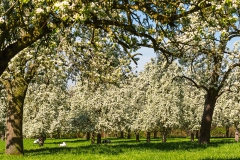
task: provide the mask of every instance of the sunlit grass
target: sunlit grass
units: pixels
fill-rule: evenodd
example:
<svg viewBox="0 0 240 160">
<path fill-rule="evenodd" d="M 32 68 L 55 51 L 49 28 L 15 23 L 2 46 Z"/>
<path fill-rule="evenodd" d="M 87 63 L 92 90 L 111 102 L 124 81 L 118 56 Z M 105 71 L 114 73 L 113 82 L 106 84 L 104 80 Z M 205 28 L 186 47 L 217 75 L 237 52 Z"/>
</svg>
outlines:
<svg viewBox="0 0 240 160">
<path fill-rule="evenodd" d="M 141 139 L 141 141 L 136 143 L 134 139 L 112 139 L 112 144 L 91 145 L 90 142 L 83 139 L 47 139 L 44 146 L 40 147 L 33 143 L 33 139 L 25 139 L 24 142 L 25 151 L 25 155 L 21 157 L 15 156 L 8 157 L 4 153 L 5 142 L 0 142 L 0 159 L 13 160 L 25 159 L 28 160 L 32 159 L 37 160 L 68 160 L 87 159 L 91 160 L 95 159 L 100 160 L 132 160 L 141 160 L 145 159 L 154 160 L 164 159 L 162 160 L 193 159 L 200 159 L 204 160 L 211 159 L 216 159 L 220 160 L 227 159 L 235 160 L 240 159 L 239 149 L 240 147 L 240 143 L 234 142 L 234 138 L 219 138 L 211 139 L 211 143 L 208 145 L 200 145 L 196 142 L 192 142 L 187 138 L 169 138 L 167 143 L 161 143 L 161 139 L 151 139 L 151 143 L 147 144 L 145 139 Z M 67 142 L 67 147 L 59 147 L 59 144 L 63 142 Z"/>
</svg>

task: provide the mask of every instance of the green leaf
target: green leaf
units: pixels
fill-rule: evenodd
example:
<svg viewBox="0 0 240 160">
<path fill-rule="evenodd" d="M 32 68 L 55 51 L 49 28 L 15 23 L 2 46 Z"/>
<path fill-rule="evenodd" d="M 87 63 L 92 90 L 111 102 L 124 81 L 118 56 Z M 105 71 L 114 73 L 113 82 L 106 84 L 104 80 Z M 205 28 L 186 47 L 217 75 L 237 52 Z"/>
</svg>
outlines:
<svg viewBox="0 0 240 160">
<path fill-rule="evenodd" d="M 20 2 L 24 4 L 29 2 L 31 0 L 20 0 Z"/>
</svg>

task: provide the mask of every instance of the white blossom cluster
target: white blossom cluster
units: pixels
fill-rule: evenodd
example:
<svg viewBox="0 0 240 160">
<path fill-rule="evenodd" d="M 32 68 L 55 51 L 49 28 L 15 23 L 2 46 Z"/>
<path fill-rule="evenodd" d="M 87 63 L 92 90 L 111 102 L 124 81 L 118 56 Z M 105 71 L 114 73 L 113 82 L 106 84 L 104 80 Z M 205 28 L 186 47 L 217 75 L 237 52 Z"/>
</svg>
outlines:
<svg viewBox="0 0 240 160">
<path fill-rule="evenodd" d="M 75 119 L 72 123 L 73 128 L 77 129 L 84 132 L 95 132 L 99 133 L 104 132 L 132 131 L 136 132 L 143 131 L 155 131 L 168 132 L 175 128 L 183 128 L 191 130 L 198 130 L 199 128 L 200 119 L 202 112 L 202 103 L 199 102 L 204 99 L 197 92 L 193 92 L 192 88 L 187 89 L 179 87 L 182 82 L 173 80 L 175 75 L 177 75 L 180 71 L 176 63 L 169 66 L 165 63 L 162 62 L 156 63 L 156 59 L 145 66 L 145 70 L 137 75 L 132 75 L 123 83 L 121 83 L 119 87 L 113 86 L 103 86 L 95 90 L 89 90 L 86 83 L 77 82 L 77 85 L 72 87 L 71 92 L 73 95 L 70 100 L 71 111 L 70 117 Z"/>
</svg>

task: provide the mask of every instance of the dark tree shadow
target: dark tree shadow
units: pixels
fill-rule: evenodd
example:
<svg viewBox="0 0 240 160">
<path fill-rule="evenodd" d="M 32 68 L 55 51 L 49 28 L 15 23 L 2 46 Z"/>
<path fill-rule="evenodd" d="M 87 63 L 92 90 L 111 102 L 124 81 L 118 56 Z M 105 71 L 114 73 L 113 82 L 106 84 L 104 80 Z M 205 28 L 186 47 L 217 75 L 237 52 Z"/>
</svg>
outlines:
<svg viewBox="0 0 240 160">
<path fill-rule="evenodd" d="M 67 147 L 47 147 L 47 144 L 59 144 L 60 142 L 61 141 L 55 142 L 50 142 L 46 143 L 45 147 L 37 149 L 27 150 L 24 152 L 27 154 L 38 155 L 49 154 L 70 154 L 68 153 L 75 154 L 99 154 L 112 155 L 116 155 L 124 153 L 127 149 L 138 150 L 147 150 L 145 149 L 164 151 L 173 151 L 177 150 L 182 151 L 180 150 L 195 151 L 204 150 L 209 147 L 218 147 L 227 143 L 231 143 L 235 142 L 231 139 L 219 139 L 213 140 L 210 144 L 206 145 L 201 145 L 196 142 L 185 141 L 161 143 L 159 139 L 152 139 L 151 142 L 153 143 L 146 143 L 145 139 L 140 141 L 142 142 L 136 142 L 135 140 L 131 139 L 111 139 L 112 143 L 104 144 L 96 145 L 98 144 L 91 145 L 89 141 L 89 145 L 73 147 L 69 147 L 71 143 L 86 143 L 86 140 L 65 140 L 67 139 L 63 140 L 69 144 L 69 146 Z M 239 158 L 240 160 L 240 155 Z"/>
</svg>

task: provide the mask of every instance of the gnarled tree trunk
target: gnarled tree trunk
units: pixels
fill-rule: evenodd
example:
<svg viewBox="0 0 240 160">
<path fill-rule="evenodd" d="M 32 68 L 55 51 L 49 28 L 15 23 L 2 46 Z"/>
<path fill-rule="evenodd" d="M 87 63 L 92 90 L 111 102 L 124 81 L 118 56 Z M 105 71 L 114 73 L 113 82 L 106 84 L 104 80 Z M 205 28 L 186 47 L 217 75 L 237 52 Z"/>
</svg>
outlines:
<svg viewBox="0 0 240 160">
<path fill-rule="evenodd" d="M 217 91 L 213 89 L 209 89 L 206 95 L 205 96 L 205 102 L 203 114 L 202 119 L 200 132 L 199 143 L 202 144 L 206 144 L 210 143 L 210 134 L 211 130 L 212 118 L 216 102 L 217 98 Z"/>
<path fill-rule="evenodd" d="M 27 67 L 20 71 L 22 72 L 13 73 L 10 79 L 3 79 L 1 80 L 4 85 L 7 92 L 7 105 L 6 126 L 6 149 L 5 153 L 9 155 L 22 155 L 24 154 L 23 141 L 22 124 L 23 126 L 23 109 L 24 101 L 28 87 L 29 84 L 36 72 L 38 67 L 38 64 L 32 63 Z M 22 62 L 24 63 L 25 59 L 23 57 Z"/>
<path fill-rule="evenodd" d="M 24 154 L 23 143 L 22 126 L 23 122 L 23 108 L 24 100 L 28 86 L 26 82 L 23 77 L 15 77 L 15 79 L 10 82 L 11 81 L 5 81 L 4 84 L 7 91 L 7 97 L 8 105 L 6 119 L 6 154 L 13 155 L 22 155 Z"/>
</svg>

